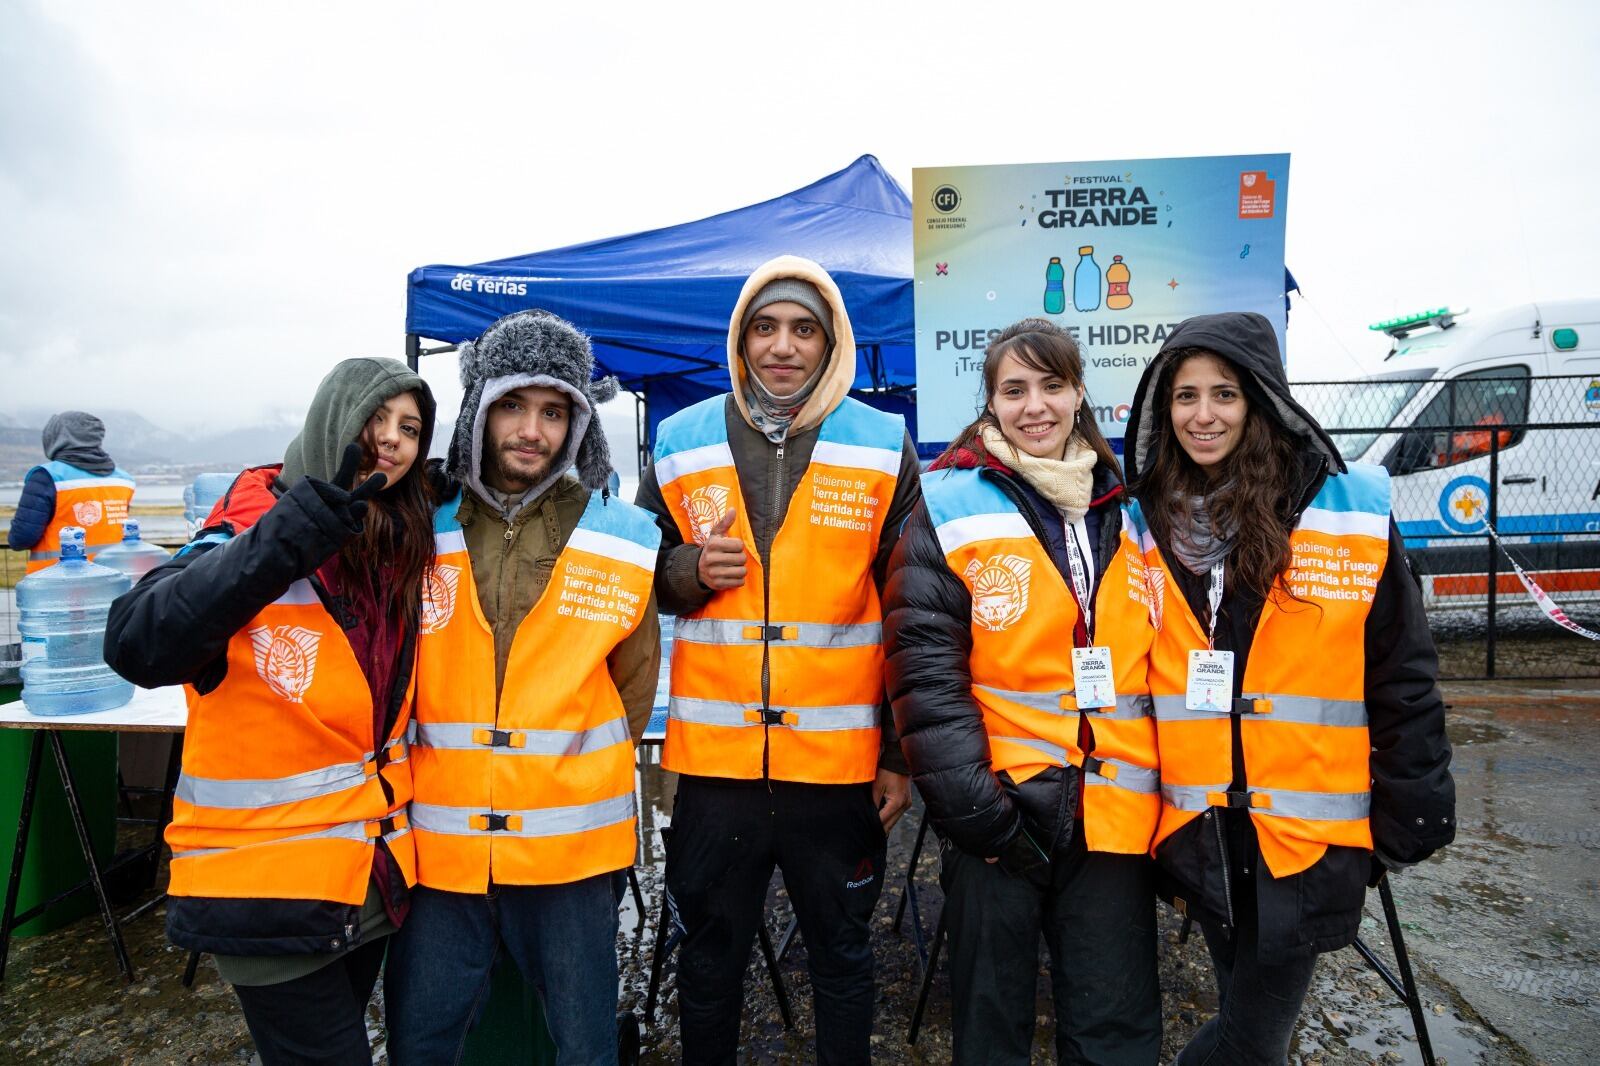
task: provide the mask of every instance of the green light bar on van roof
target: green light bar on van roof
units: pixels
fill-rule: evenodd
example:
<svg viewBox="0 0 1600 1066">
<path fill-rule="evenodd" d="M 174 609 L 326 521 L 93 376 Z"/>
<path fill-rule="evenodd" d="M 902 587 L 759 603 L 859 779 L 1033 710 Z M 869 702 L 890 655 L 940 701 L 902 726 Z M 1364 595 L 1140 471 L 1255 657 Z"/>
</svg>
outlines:
<svg viewBox="0 0 1600 1066">
<path fill-rule="evenodd" d="M 1382 332 L 1396 338 L 1402 337 L 1411 332 L 1430 326 L 1445 329 L 1453 325 L 1455 317 L 1465 313 L 1467 309 L 1453 311 L 1446 307 L 1442 307 L 1382 321 L 1369 325 L 1369 330 Z"/>
</svg>

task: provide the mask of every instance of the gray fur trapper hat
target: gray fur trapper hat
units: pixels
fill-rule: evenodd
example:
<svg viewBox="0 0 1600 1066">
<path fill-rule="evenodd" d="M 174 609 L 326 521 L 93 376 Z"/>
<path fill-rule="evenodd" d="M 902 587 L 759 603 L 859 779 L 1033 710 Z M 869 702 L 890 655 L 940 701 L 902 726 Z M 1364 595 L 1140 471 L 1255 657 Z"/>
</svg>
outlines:
<svg viewBox="0 0 1600 1066">
<path fill-rule="evenodd" d="M 463 344 L 459 350 L 459 375 L 465 393 L 448 454 L 448 474 L 484 495 L 480 469 L 486 413 L 489 405 L 510 391 L 527 386 L 551 387 L 570 396 L 572 407 L 567 438 L 551 466 L 547 479 L 530 490 L 529 499 L 536 498 L 573 466 L 583 487 L 590 492 L 605 488 L 612 467 L 609 447 L 595 412 L 598 405 L 612 399 L 620 388 L 614 375 L 594 380 L 595 363 L 589 338 L 564 319 L 537 309 L 510 313 L 491 324 L 477 340 Z"/>
</svg>

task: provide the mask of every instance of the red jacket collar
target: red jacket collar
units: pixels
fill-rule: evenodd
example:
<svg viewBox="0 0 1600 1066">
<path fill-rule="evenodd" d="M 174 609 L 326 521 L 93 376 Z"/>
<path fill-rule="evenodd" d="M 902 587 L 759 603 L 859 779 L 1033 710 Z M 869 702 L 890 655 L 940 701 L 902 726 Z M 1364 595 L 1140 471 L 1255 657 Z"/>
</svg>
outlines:
<svg viewBox="0 0 1600 1066">
<path fill-rule="evenodd" d="M 226 525 L 235 536 L 252 525 L 277 502 L 278 496 L 273 487 L 282 469 L 281 463 L 245 469 L 215 506 L 204 523 L 204 528 Z"/>
</svg>

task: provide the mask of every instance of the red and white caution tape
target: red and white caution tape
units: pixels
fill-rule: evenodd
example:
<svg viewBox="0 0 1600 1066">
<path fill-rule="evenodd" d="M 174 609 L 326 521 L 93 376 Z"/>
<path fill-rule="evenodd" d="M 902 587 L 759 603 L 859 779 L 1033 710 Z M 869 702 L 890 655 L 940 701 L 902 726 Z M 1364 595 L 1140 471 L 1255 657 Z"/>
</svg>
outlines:
<svg viewBox="0 0 1600 1066">
<path fill-rule="evenodd" d="M 1600 634 L 1589 630 L 1572 621 L 1560 607 L 1517 562 L 1511 555 L 1490 523 L 1485 519 L 1484 528 L 1505 557 L 1512 565 L 1517 576 L 1531 597 L 1548 618 L 1570 631 L 1593 641 L 1600 641 Z"/>
</svg>

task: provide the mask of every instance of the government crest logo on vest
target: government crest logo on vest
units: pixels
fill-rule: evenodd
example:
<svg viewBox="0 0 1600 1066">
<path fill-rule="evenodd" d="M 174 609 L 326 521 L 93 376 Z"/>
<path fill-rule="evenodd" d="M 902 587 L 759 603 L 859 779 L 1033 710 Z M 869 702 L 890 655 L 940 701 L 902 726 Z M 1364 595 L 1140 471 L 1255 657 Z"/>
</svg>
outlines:
<svg viewBox="0 0 1600 1066">
<path fill-rule="evenodd" d="M 1003 631 L 1019 620 L 1028 607 L 1031 582 L 1031 561 L 1012 555 L 996 555 L 984 562 L 972 559 L 963 573 L 972 590 L 972 618 L 980 627 L 992 631 Z"/>
<path fill-rule="evenodd" d="M 98 524 L 104 516 L 103 504 L 99 501 L 92 500 L 75 503 L 72 508 L 74 516 L 79 524 L 86 527 Z"/>
<path fill-rule="evenodd" d="M 697 544 L 705 544 L 712 528 L 725 514 L 731 493 L 729 487 L 713 484 L 696 489 L 682 497 L 682 504 L 689 520 L 693 540 Z"/>
<path fill-rule="evenodd" d="M 419 619 L 419 632 L 425 636 L 445 627 L 453 617 L 462 568 L 454 565 L 436 565 L 428 571 L 423 586 Z"/>
<path fill-rule="evenodd" d="M 248 635 L 252 643 L 257 673 L 273 693 L 290 702 L 301 703 L 314 678 L 321 633 L 301 626 L 281 625 L 274 628 L 263 626 L 250 629 Z"/>
</svg>

